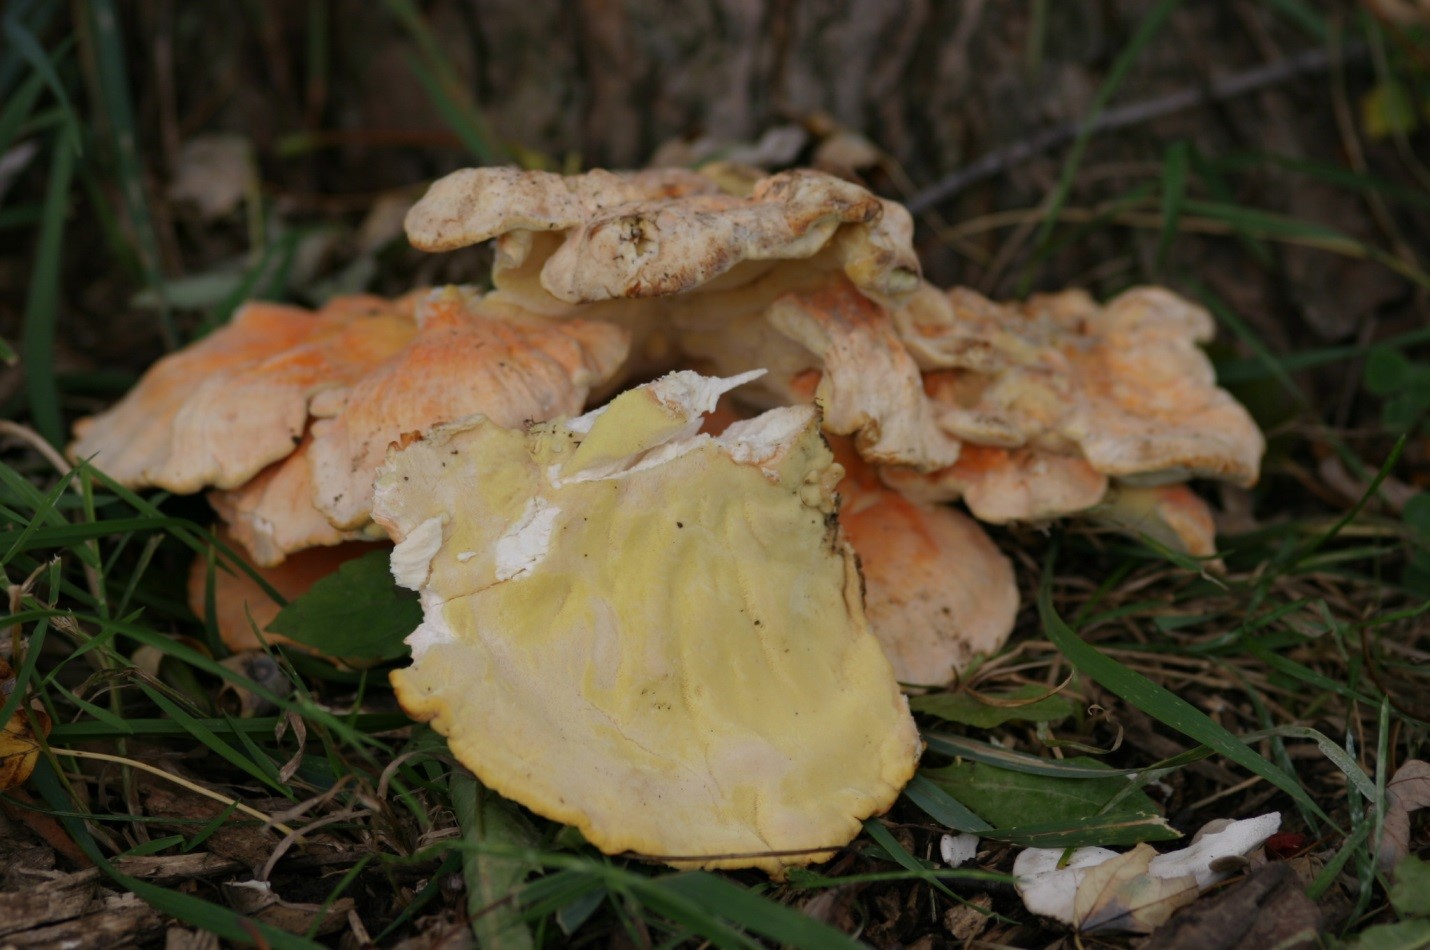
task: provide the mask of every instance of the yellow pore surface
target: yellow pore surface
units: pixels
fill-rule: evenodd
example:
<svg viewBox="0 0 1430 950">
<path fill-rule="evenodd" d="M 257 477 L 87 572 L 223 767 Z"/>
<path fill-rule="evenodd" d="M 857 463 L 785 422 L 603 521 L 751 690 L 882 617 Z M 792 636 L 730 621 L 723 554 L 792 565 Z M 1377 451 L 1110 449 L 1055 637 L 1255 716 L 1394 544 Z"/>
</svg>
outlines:
<svg viewBox="0 0 1430 950">
<path fill-rule="evenodd" d="M 862 818 L 887 810 L 914 769 L 920 742 L 888 664 L 865 622 L 854 561 L 831 516 L 839 473 L 809 408 L 775 410 L 718 439 L 691 433 L 700 413 L 660 397 L 648 385 L 619 396 L 582 434 L 559 421 L 516 432 L 479 419 L 437 428 L 390 458 L 377 483 L 377 519 L 402 539 L 393 570 L 422 590 L 426 621 L 413 636 L 414 664 L 391 677 L 405 710 L 447 735 L 453 752 L 490 787 L 550 818 L 576 825 L 594 845 L 610 853 L 633 851 L 688 866 L 781 868 L 823 859 L 858 832 Z"/>
</svg>

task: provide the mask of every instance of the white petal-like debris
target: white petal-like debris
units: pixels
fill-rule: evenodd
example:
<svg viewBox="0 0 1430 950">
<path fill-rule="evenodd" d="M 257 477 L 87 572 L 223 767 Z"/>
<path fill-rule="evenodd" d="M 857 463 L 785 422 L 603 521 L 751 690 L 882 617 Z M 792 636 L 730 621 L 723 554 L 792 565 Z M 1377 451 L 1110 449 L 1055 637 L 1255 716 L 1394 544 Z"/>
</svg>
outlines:
<svg viewBox="0 0 1430 950">
<path fill-rule="evenodd" d="M 1083 932 L 1098 930 L 1126 930 L 1148 933 L 1166 920 L 1175 909 L 1193 901 L 1199 892 L 1233 873 L 1239 860 L 1257 849 L 1280 828 L 1281 818 L 1277 812 L 1243 820 L 1218 820 L 1201 829 L 1188 847 L 1160 855 L 1146 843 L 1122 854 L 1100 847 L 1079 848 L 1064 862 L 1065 849 L 1025 849 L 1014 861 L 1015 886 L 1029 911 L 1058 920 Z"/>
</svg>

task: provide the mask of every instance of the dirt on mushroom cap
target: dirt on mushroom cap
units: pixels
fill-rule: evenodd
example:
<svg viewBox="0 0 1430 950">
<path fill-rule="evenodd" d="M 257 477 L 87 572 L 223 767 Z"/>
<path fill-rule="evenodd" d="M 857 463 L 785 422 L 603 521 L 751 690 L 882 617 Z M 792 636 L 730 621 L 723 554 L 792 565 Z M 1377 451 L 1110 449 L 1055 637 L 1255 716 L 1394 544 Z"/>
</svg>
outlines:
<svg viewBox="0 0 1430 950">
<path fill-rule="evenodd" d="M 504 235 L 516 237 L 500 247 L 493 279 L 500 290 L 511 272 L 539 268 L 539 287 L 553 298 L 569 304 L 681 294 L 698 288 L 745 262 L 807 259 L 828 248 L 854 283 L 875 293 L 897 295 L 916 288 L 919 265 L 911 246 L 912 220 L 904 209 L 836 177 L 805 170 L 782 173 L 758 181 L 747 197 L 721 193 L 716 182 L 697 173 L 666 169 L 614 174 L 599 169 L 576 177 L 493 168 L 460 170 L 436 182 L 408 216 L 407 229 L 412 244 L 427 250 L 448 250 Z M 562 231 L 558 241 L 532 241 L 532 232 Z"/>
</svg>

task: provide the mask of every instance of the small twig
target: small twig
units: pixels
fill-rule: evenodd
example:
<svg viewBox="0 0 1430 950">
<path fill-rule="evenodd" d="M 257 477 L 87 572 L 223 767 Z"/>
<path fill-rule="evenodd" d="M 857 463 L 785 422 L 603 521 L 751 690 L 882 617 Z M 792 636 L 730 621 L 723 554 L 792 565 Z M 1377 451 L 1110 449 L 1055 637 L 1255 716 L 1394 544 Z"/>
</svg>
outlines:
<svg viewBox="0 0 1430 950">
<path fill-rule="evenodd" d="M 46 440 L 32 429 L 8 420 L 0 420 L 0 434 L 8 435 L 25 443 L 41 455 L 61 474 L 67 473 L 73 466 Z"/>
<path fill-rule="evenodd" d="M 1108 109 L 1090 123 L 1071 121 L 1052 126 L 1024 139 L 986 153 L 974 162 L 952 173 L 912 196 L 905 204 L 916 215 L 958 194 L 972 185 L 1002 173 L 1041 153 L 1073 141 L 1085 131 L 1094 134 L 1126 128 L 1191 108 L 1226 100 L 1298 77 L 1327 71 L 1331 67 L 1332 52 L 1317 48 L 1303 51 L 1285 59 L 1211 81 L 1203 88 L 1184 89 L 1167 95 Z M 1343 48 L 1339 54 L 1342 62 L 1363 57 L 1367 51 L 1362 44 Z"/>
<path fill-rule="evenodd" d="M 110 762 L 137 769 L 167 780 L 184 788 L 235 809 L 289 836 L 296 836 L 301 840 L 301 834 L 289 826 L 250 806 L 161 769 L 136 760 L 102 753 L 50 747 L 50 751 L 56 755 Z"/>
<path fill-rule="evenodd" d="M 275 847 L 254 880 L 266 883 L 273 870 L 292 845 L 303 841 L 302 832 L 290 831 Z M 355 818 L 371 815 L 370 809 L 349 809 L 326 816 L 313 822 L 305 828 L 303 832 L 310 832 L 319 827 Z"/>
</svg>

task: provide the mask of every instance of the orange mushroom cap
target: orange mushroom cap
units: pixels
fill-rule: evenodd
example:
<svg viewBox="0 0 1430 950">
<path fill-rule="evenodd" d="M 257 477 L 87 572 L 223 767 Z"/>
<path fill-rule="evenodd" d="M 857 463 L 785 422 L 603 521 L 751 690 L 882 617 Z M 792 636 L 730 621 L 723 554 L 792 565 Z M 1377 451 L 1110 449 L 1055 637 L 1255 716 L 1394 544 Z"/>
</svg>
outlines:
<svg viewBox="0 0 1430 950">
<path fill-rule="evenodd" d="M 1215 522 L 1208 504 L 1183 484 L 1151 486 L 1115 485 L 1099 505 L 1087 512 L 1093 521 L 1133 535 L 1144 535 L 1174 550 L 1200 558 L 1212 558 L 1216 553 Z"/>
<path fill-rule="evenodd" d="M 175 492 L 194 492 L 208 485 L 230 488 L 243 483 L 267 465 L 290 454 L 303 436 L 312 398 L 325 389 L 343 385 L 407 344 L 415 329 L 405 308 L 376 297 L 349 298 L 314 312 L 295 307 L 265 303 L 246 304 L 229 323 L 197 343 L 157 362 L 127 396 L 107 411 L 78 421 L 68 453 L 74 459 L 92 459 L 95 465 L 128 487 L 159 486 Z"/>
<path fill-rule="evenodd" d="M 478 413 L 510 427 L 580 411 L 593 387 L 609 380 L 625 360 L 628 336 L 625 330 L 601 321 L 540 319 L 511 306 L 489 307 L 474 293 L 452 287 L 429 292 L 415 305 L 416 334 L 407 346 L 356 380 L 323 393 L 310 406 L 314 418 L 307 438 L 292 454 L 237 489 L 211 493 L 210 500 L 257 562 L 269 566 L 308 546 L 384 536 L 370 520 L 372 480 L 390 444 L 399 435 Z"/>
<path fill-rule="evenodd" d="M 832 439 L 831 446 L 847 473 L 839 485 L 841 526 L 860 559 L 868 620 L 900 682 L 920 686 L 940 686 L 948 683 L 978 655 L 991 655 L 1003 646 L 1014 627 L 1019 600 L 1012 565 L 977 523 L 947 506 L 918 503 L 881 483 L 878 471 L 861 459 L 845 439 Z"/>
</svg>

